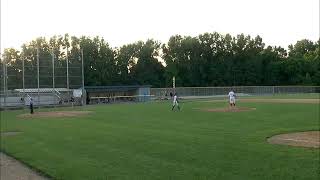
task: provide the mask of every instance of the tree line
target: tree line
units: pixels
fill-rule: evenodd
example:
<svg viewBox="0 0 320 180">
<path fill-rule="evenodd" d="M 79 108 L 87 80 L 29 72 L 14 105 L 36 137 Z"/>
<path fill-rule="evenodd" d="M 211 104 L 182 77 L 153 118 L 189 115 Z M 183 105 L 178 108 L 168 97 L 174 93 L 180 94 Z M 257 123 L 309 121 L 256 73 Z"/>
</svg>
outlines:
<svg viewBox="0 0 320 180">
<path fill-rule="evenodd" d="M 241 86 L 282 85 L 320 85 L 320 39 L 316 42 L 305 39 L 297 41 L 294 45 L 289 45 L 287 50 L 279 46 L 266 46 L 260 36 L 253 37 L 242 34 L 235 36 L 215 32 L 201 34 L 196 37 L 176 35 L 171 37 L 167 43 L 163 44 L 152 39 L 124 45 L 118 48 L 111 47 L 103 38 L 97 37 L 92 38 L 85 36 L 80 37 L 65 35 L 54 36 L 48 39 L 41 37 L 24 44 L 18 49 L 11 48 L 5 49 L 1 57 L 1 66 L 6 61 L 8 76 L 8 87 L 15 88 L 21 88 L 22 76 L 22 60 L 25 59 L 25 72 L 29 72 L 28 76 L 25 75 L 30 87 L 36 87 L 37 65 L 37 56 L 39 56 L 41 71 L 40 84 L 46 84 L 49 88 L 52 83 L 52 55 L 55 59 L 55 67 L 64 70 L 56 71 L 56 86 L 65 87 L 66 59 L 68 59 L 69 71 L 71 84 L 81 85 L 81 70 L 71 67 L 81 67 L 81 50 L 83 50 L 85 86 L 114 85 L 151 85 L 155 87 L 172 87 L 172 77 L 175 76 L 177 86 Z"/>
</svg>

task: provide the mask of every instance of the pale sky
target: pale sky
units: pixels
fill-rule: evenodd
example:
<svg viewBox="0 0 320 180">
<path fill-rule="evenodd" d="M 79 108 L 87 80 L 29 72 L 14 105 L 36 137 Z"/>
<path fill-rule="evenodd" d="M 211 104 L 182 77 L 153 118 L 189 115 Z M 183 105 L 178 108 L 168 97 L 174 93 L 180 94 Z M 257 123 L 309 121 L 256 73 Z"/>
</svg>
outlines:
<svg viewBox="0 0 320 180">
<path fill-rule="evenodd" d="M 140 40 L 144 40 L 151 38 L 158 40 L 163 43 L 168 42 L 169 37 L 176 34 L 196 36 L 202 33 L 216 31 L 223 34 L 229 33 L 232 35 L 243 33 L 253 36 L 260 35 L 263 39 L 266 45 L 280 45 L 286 49 L 289 44 L 293 44 L 298 40 L 305 38 L 315 41 L 319 38 L 319 0 L 1 0 L 1 49 L 10 47 L 19 48 L 23 43 L 28 42 L 40 36 L 50 37 L 54 35 L 62 35 L 66 33 L 77 36 L 85 35 L 88 36 L 98 36 L 102 37 L 113 47 L 117 47 Z"/>
</svg>

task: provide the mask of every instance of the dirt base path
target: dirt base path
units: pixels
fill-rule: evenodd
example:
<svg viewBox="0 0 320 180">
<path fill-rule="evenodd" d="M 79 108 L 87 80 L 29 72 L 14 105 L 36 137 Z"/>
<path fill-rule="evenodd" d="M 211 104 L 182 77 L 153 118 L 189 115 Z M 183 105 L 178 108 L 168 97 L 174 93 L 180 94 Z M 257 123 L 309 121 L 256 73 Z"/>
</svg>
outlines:
<svg viewBox="0 0 320 180">
<path fill-rule="evenodd" d="M 311 131 L 307 132 L 299 132 L 295 133 L 283 134 L 278 135 L 268 138 L 268 142 L 274 144 L 280 144 L 294 146 L 307 147 L 316 148 L 320 148 L 320 131 Z"/>
<path fill-rule="evenodd" d="M 48 180 L 48 178 L 39 175 L 39 174 L 20 162 L 12 158 L 1 152 L 0 153 L 0 179 L 3 180 Z"/>
<path fill-rule="evenodd" d="M 52 112 L 48 111 L 50 112 L 36 112 L 33 114 L 28 113 L 26 114 L 21 114 L 16 117 L 21 118 L 33 118 L 42 117 L 40 118 L 49 117 L 75 117 L 87 115 L 93 112 L 89 111 L 50 111 Z"/>
<path fill-rule="evenodd" d="M 260 98 L 256 99 L 242 98 L 238 99 L 239 102 L 250 102 L 267 103 L 293 103 L 310 104 L 320 104 L 320 100 L 318 99 L 266 99 Z M 228 102 L 227 98 L 226 100 L 215 100 L 203 101 L 206 102 Z"/>
<path fill-rule="evenodd" d="M 256 108 L 240 107 L 228 107 L 224 108 L 193 108 L 201 111 L 210 112 L 244 112 L 256 110 Z"/>
<path fill-rule="evenodd" d="M 320 100 L 318 99 L 241 99 L 241 101 L 246 102 L 258 102 L 275 103 L 296 103 L 313 104 L 319 104 L 320 102 Z"/>
</svg>

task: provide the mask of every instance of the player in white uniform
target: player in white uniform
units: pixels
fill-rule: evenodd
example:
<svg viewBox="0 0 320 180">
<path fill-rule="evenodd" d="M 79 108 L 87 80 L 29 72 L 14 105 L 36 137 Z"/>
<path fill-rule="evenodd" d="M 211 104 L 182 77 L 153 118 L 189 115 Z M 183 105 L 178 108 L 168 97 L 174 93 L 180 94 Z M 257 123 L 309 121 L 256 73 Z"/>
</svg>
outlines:
<svg viewBox="0 0 320 180">
<path fill-rule="evenodd" d="M 176 106 L 177 106 L 178 110 L 180 110 L 180 105 L 179 107 L 178 100 L 176 92 L 173 97 L 173 104 L 172 109 L 173 111 Z"/>
<path fill-rule="evenodd" d="M 231 90 L 228 95 L 229 97 L 229 102 L 231 107 L 234 106 L 235 108 L 235 100 L 236 102 L 235 98 L 236 96 L 234 92 L 232 91 L 234 90 Z"/>
</svg>

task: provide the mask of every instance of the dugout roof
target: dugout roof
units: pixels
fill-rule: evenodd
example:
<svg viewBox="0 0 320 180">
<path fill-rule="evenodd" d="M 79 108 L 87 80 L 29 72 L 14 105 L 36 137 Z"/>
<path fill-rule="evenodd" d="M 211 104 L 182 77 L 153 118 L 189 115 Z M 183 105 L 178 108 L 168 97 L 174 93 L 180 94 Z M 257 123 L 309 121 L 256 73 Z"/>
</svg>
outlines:
<svg viewBox="0 0 320 180">
<path fill-rule="evenodd" d="M 125 92 L 134 90 L 138 90 L 140 88 L 149 88 L 152 86 L 150 85 L 130 85 L 126 86 L 85 86 L 86 93 L 87 92 L 118 92 Z"/>
<path fill-rule="evenodd" d="M 36 88 L 32 88 L 30 89 L 16 89 L 14 90 L 20 93 L 24 93 L 22 92 L 29 93 L 37 93 L 38 91 L 42 93 L 47 93 L 55 91 L 62 92 L 67 92 L 72 90 L 65 88 L 38 88 L 40 89 Z"/>
</svg>

